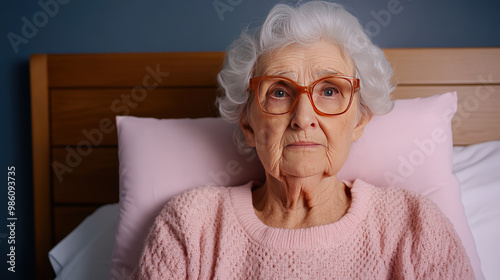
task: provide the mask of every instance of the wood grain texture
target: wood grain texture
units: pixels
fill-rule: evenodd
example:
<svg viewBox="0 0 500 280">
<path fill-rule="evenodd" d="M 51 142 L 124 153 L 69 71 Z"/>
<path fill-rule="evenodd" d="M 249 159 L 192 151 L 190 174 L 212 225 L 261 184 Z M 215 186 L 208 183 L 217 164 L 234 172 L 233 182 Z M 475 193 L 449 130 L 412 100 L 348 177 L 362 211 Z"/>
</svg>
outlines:
<svg viewBox="0 0 500 280">
<path fill-rule="evenodd" d="M 180 52 L 178 53 L 140 53 L 98 54 L 58 54 L 49 56 L 49 84 L 50 88 L 65 87 L 114 87 L 118 86 L 133 87 L 145 84 L 145 78 L 148 84 L 158 83 L 158 86 L 167 87 L 213 87 L 217 86 L 216 76 L 221 69 L 224 56 L 224 52 L 208 52 L 200 53 Z M 161 77 L 161 81 L 155 80 L 154 77 Z M 161 76 L 166 72 L 168 76 Z M 154 79 L 147 79 L 148 75 Z"/>
<path fill-rule="evenodd" d="M 423 48 L 421 49 L 385 49 L 384 53 L 394 69 L 395 79 L 400 85 L 410 84 L 433 85 L 439 84 L 444 85 L 483 84 L 486 82 L 493 84 L 500 84 L 500 48 Z"/>
<path fill-rule="evenodd" d="M 405 99 L 430 96 L 452 91 L 457 91 L 457 112 L 452 120 L 453 139 L 454 145 L 467 145 L 494 140 L 500 140 L 500 110 L 498 109 L 500 102 L 500 85 L 491 85 L 477 84 L 479 85 L 439 86 L 399 86 L 393 94 L 395 99 Z"/>
<path fill-rule="evenodd" d="M 90 149 L 85 148 L 84 153 L 79 152 L 78 147 L 72 146 L 68 146 L 63 148 L 52 148 L 53 163 L 67 166 L 65 167 L 59 167 L 60 176 L 54 174 L 53 178 L 53 199 L 54 203 L 75 204 L 97 204 L 117 203 L 119 199 L 118 149 L 115 147 L 93 147 Z M 71 169 L 71 172 L 62 172 L 67 168 Z"/>
<path fill-rule="evenodd" d="M 132 94 L 129 89 L 77 89 L 51 90 L 51 98 L 52 140 L 54 145 L 76 145 L 80 142 L 95 138 L 99 145 L 117 145 L 115 115 L 132 115 L 142 117 L 169 118 L 186 118 L 213 117 L 217 115 L 217 109 L 214 104 L 216 96 L 216 88 L 160 88 L 152 90 L 144 91 L 143 95 Z M 109 119 L 113 124 L 106 125 Z M 102 140 L 97 136 L 102 134 Z M 141 98 L 133 98 L 137 95 Z"/>
<path fill-rule="evenodd" d="M 32 55 L 30 62 L 31 94 L 32 141 L 33 169 L 34 216 L 35 240 L 35 246 L 36 274 L 38 279 L 48 279 L 53 278 L 53 274 L 47 254 L 53 245 L 52 232 L 52 213 L 50 179 L 50 134 L 49 111 L 49 95 L 47 65 L 47 55 Z"/>
</svg>

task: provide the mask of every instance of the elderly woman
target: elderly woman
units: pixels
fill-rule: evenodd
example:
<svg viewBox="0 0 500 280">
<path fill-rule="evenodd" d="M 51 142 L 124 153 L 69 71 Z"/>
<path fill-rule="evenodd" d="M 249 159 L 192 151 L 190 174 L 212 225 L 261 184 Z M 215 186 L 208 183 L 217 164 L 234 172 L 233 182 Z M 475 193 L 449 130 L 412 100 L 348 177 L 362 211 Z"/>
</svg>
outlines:
<svg viewBox="0 0 500 280">
<path fill-rule="evenodd" d="M 157 218 L 151 231 L 134 277 L 142 279 L 425 279 L 474 279 L 468 258 L 452 225 L 432 203 L 420 196 L 401 189 L 377 188 L 363 181 L 341 182 L 336 175 L 346 159 L 352 143 L 360 137 L 372 114 L 384 114 L 392 109 L 390 98 L 392 71 L 381 50 L 372 44 L 357 20 L 340 6 L 329 2 L 307 2 L 294 7 L 281 4 L 274 7 L 261 28 L 252 34 L 243 33 L 228 51 L 224 68 L 218 76 L 224 95 L 218 101 L 222 117 L 233 122 L 239 122 L 242 134 L 241 144 L 249 150 L 255 150 L 266 171 L 266 181 L 262 184 L 253 182 L 237 187 L 207 187 L 197 188 L 172 199 Z"/>
</svg>

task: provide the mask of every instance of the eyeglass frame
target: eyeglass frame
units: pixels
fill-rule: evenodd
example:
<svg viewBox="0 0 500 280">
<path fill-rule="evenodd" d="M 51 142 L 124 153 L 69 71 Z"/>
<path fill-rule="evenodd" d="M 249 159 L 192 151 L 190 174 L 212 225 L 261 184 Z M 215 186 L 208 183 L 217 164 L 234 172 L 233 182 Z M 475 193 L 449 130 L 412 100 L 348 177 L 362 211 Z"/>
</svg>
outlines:
<svg viewBox="0 0 500 280">
<path fill-rule="evenodd" d="M 264 110 L 258 97 L 257 96 L 257 100 L 258 105 L 262 112 L 273 115 L 282 115 L 286 114 L 290 112 L 297 106 L 300 94 L 306 93 L 312 105 L 314 110 L 318 115 L 325 116 L 334 116 L 343 114 L 348 111 L 352 103 L 353 97 L 354 95 L 360 87 L 360 80 L 354 77 L 341 75 L 332 75 L 323 77 L 313 82 L 308 86 L 303 86 L 298 84 L 294 81 L 286 77 L 279 76 L 275 75 L 266 75 L 250 78 L 249 83 L 248 92 L 253 91 L 254 96 L 261 82 L 265 79 L 272 78 L 276 78 L 283 79 L 289 82 L 293 85 L 298 89 L 294 102 L 291 106 L 289 110 L 283 113 L 271 113 Z M 331 114 L 325 113 L 319 110 L 316 106 L 312 98 L 312 90 L 314 86 L 320 82 L 330 78 L 340 78 L 349 81 L 351 85 L 351 93 L 349 102 L 345 110 L 339 113 Z"/>
</svg>

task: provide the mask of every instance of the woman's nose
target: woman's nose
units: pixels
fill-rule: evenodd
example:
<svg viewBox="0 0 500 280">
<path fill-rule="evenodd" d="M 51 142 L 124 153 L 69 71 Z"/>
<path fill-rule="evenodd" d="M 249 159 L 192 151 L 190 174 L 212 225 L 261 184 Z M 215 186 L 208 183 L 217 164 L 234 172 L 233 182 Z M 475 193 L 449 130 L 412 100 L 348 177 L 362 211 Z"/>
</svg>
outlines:
<svg viewBox="0 0 500 280">
<path fill-rule="evenodd" d="M 299 129 L 306 129 L 309 127 L 317 127 L 317 115 L 311 102 L 307 94 L 301 94 L 296 98 L 300 98 L 299 99 L 295 108 L 293 112 L 291 123 L 292 128 Z"/>
</svg>

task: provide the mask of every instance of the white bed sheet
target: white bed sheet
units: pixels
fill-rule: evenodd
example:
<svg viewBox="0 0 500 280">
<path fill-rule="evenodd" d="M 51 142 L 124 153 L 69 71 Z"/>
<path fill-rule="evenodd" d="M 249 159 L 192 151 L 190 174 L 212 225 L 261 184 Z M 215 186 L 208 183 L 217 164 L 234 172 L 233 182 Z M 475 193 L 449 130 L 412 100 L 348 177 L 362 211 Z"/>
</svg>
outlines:
<svg viewBox="0 0 500 280">
<path fill-rule="evenodd" d="M 500 275 L 500 161 L 500 141 L 494 141 L 463 147 L 453 147 L 453 170 L 460 182 L 463 201 L 467 219 L 476 243 L 483 273 L 486 279 L 498 279 Z M 50 251 L 49 257 L 55 272 L 57 280 L 102 279 L 125 280 L 124 273 L 117 271 L 109 272 L 110 262 L 118 217 L 118 204 L 110 204 L 101 207 L 85 220 L 69 235 Z"/>
<path fill-rule="evenodd" d="M 53 248 L 49 253 L 49 258 L 56 275 L 56 280 L 61 280 L 70 279 L 74 280 L 103 279 L 109 279 L 110 272 L 109 271 L 112 252 L 114 244 L 114 238 L 118 220 L 118 204 L 109 204 L 101 207 L 88 217 L 73 231 Z M 115 280 L 122 280 L 121 277 L 116 277 Z"/>
<path fill-rule="evenodd" d="M 494 141 L 463 147 L 454 147 L 453 166 L 453 171 L 459 180 L 461 188 L 463 202 L 467 219 L 476 243 L 476 247 L 480 258 L 482 271 L 486 279 L 500 279 L 500 141 Z"/>
</svg>

